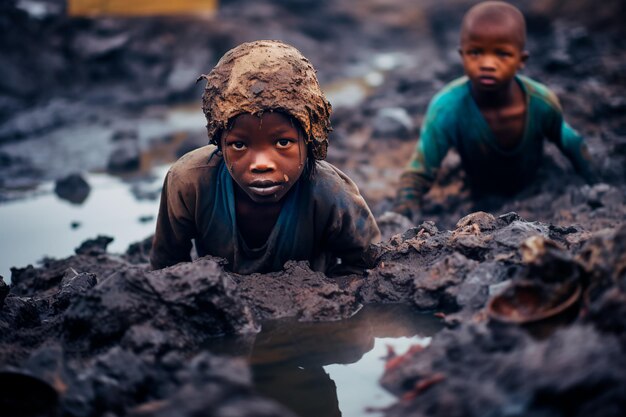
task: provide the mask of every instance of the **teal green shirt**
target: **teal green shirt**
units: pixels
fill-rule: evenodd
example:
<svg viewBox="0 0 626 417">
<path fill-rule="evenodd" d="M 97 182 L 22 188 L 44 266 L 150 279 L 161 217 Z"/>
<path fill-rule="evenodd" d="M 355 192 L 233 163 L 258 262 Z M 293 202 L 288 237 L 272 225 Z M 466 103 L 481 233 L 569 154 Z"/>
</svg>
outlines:
<svg viewBox="0 0 626 417">
<path fill-rule="evenodd" d="M 451 147 L 456 148 L 460 155 L 463 167 L 473 188 L 485 191 L 505 192 L 518 190 L 532 179 L 541 163 L 544 138 L 555 143 L 571 162 L 578 173 L 589 180 L 591 175 L 586 148 L 583 138 L 563 120 L 562 111 L 558 100 L 554 93 L 545 86 L 524 76 L 516 76 L 516 80 L 524 92 L 526 100 L 526 118 L 523 137 L 518 146 L 509 150 L 502 149 L 497 143 L 495 137 L 470 93 L 470 84 L 467 77 L 462 77 L 446 85 L 430 102 L 422 127 L 420 139 L 406 170 L 415 173 L 424 183 L 419 186 L 427 189 L 434 180 L 441 162 Z"/>
</svg>

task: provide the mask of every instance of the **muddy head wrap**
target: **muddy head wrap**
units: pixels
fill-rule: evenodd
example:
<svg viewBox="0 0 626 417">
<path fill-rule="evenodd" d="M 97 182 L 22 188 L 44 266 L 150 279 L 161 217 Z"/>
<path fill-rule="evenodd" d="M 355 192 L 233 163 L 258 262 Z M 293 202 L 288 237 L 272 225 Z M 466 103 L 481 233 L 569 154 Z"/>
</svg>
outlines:
<svg viewBox="0 0 626 417">
<path fill-rule="evenodd" d="M 219 131 L 227 128 L 228 120 L 242 113 L 260 115 L 268 111 L 283 111 L 299 121 L 306 135 L 306 142 L 311 144 L 313 156 L 318 160 L 325 160 L 328 144 L 328 134 L 331 129 L 330 124 L 331 107 L 320 88 L 314 69 L 309 61 L 295 48 L 279 41 L 262 40 L 239 45 L 226 53 L 208 75 L 202 75 L 199 79 L 205 78 L 207 82 L 203 96 L 203 110 L 206 117 L 208 134 L 211 143 L 217 145 Z"/>
</svg>

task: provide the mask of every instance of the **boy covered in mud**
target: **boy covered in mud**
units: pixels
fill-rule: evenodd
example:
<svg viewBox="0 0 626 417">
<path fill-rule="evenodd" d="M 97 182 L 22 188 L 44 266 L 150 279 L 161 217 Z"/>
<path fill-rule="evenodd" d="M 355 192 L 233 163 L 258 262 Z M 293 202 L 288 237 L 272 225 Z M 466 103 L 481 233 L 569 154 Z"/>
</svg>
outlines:
<svg viewBox="0 0 626 417">
<path fill-rule="evenodd" d="M 530 182 L 538 169 L 542 158 L 544 137 L 554 142 L 584 179 L 591 183 L 593 177 L 589 162 L 589 155 L 583 138 L 564 121 L 558 99 L 547 87 L 517 73 L 524 65 L 529 55 L 525 48 L 526 32 L 525 21 L 521 12 L 513 6 L 499 1 L 486 1 L 473 7 L 464 15 L 460 36 L 460 50 L 465 76 L 449 83 L 430 102 L 413 155 L 400 179 L 394 210 L 414 219 L 418 216 L 422 198 L 433 184 L 442 160 L 452 146 L 457 149 L 473 195 L 495 194 L 512 195 Z"/>
<path fill-rule="evenodd" d="M 312 65 L 297 49 L 278 41 L 258 41 L 243 44 L 227 52 L 209 74 L 201 76 L 207 81 L 202 100 L 210 144 L 186 154 L 171 167 L 165 179 L 151 255 L 152 267 L 161 268 L 189 260 L 193 239 L 199 256 L 212 255 L 226 259 L 230 270 L 243 274 L 281 270 L 287 260 L 309 260 L 312 269 L 329 273 L 350 272 L 368 267 L 367 250 L 370 244 L 380 239 L 380 232 L 369 209 L 354 183 L 338 169 L 324 161 L 327 149 L 331 107 L 321 90 Z"/>
</svg>

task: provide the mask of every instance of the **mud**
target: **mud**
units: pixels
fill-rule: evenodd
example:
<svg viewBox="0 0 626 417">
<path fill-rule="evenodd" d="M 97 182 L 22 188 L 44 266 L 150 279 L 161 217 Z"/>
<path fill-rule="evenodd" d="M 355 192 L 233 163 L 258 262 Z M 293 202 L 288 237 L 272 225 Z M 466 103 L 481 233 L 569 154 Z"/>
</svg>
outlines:
<svg viewBox="0 0 626 417">
<path fill-rule="evenodd" d="M 254 391 L 249 367 L 243 362 L 217 356 L 203 347 L 227 334 L 237 335 L 243 352 L 251 346 L 263 320 L 293 316 L 304 322 L 346 320 L 365 304 L 402 303 L 441 317 L 448 328 L 433 337 L 432 345 L 390 357 L 381 384 L 399 398 L 385 416 L 494 415 L 574 416 L 578 415 L 621 416 L 626 408 L 626 226 L 626 158 L 624 2 L 606 1 L 601 9 L 591 1 L 519 2 L 528 19 L 530 60 L 524 73 L 551 86 L 560 98 L 568 121 L 586 136 L 599 182 L 586 186 L 554 146 L 546 146 L 545 162 L 533 185 L 509 199 L 471 197 L 456 155 L 449 154 L 417 224 L 387 212 L 398 176 L 414 145 L 428 100 L 446 83 L 462 73 L 455 49 L 460 19 L 470 1 L 452 3 L 362 0 L 357 8 L 350 1 L 223 1 L 219 19 L 172 18 L 71 20 L 63 14 L 63 0 L 45 0 L 47 14 L 35 19 L 14 1 L 1 2 L 0 27 L 10 28 L 0 40 L 0 131 L 0 200 L 15 198 L 15 193 L 47 179 L 57 181 L 59 196 L 78 203 L 90 190 L 72 171 L 137 169 L 139 154 L 179 141 L 170 134 L 137 137 L 132 120 L 164 115 L 160 105 L 196 100 L 203 91 L 192 82 L 215 64 L 218 57 L 239 43 L 255 39 L 281 39 L 297 47 L 315 66 L 322 86 L 351 79 L 367 86 L 355 107 L 335 106 L 328 158 L 357 182 L 380 222 L 385 241 L 375 248 L 378 264 L 364 276 L 329 278 L 310 270 L 305 263 L 289 262 L 281 273 L 241 276 L 225 271 L 220 259 L 205 258 L 152 273 L 147 268 L 150 238 L 133 244 L 124 255 L 107 252 L 111 238 L 102 235 L 82 244 L 72 257 L 46 260 L 38 267 L 13 268 L 10 286 L 0 280 L 0 404 L 14 414 L 90 416 L 190 416 L 209 411 L 211 415 L 290 416 L 292 412 Z M 539 326 L 505 324 L 489 316 L 488 301 L 522 280 L 556 290 L 573 281 L 584 290 L 571 313 Z M 10 387 L 40 393 L 42 409 L 30 409 Z M 63 128 L 94 126 L 76 142 Z M 183 132 L 191 148 L 202 142 L 205 132 Z M 81 145 L 80 158 L 67 150 Z"/>
<path fill-rule="evenodd" d="M 225 390 L 242 399 L 242 409 L 259 400 L 251 389 L 246 366 L 213 356 L 202 348 L 210 339 L 230 334 L 240 336 L 240 350 L 251 344 L 263 319 L 295 317 L 302 321 L 332 321 L 350 318 L 363 304 L 404 303 L 444 318 L 450 329 L 434 336 L 432 345 L 389 360 L 382 384 L 402 399 L 385 414 L 392 416 L 416 412 L 426 415 L 499 415 L 512 410 L 521 415 L 583 415 L 594 409 L 600 415 L 619 415 L 612 411 L 623 409 L 626 379 L 621 369 L 626 347 L 624 312 L 626 227 L 594 234 L 521 219 L 514 212 L 497 217 L 480 211 L 461 219 L 452 231 L 440 231 L 430 222 L 400 233 L 377 247 L 379 263 L 363 277 L 350 276 L 331 279 L 310 270 L 306 262 L 288 262 L 282 272 L 241 276 L 225 271 L 221 260 L 207 257 L 151 273 L 137 256 L 137 247 L 122 256 L 105 252 L 110 239 L 103 236 L 83 244 L 72 258 L 48 261 L 40 268 L 13 269 L 13 285 L 3 299 L 0 318 L 0 360 L 6 369 L 46 380 L 58 392 L 60 413 L 89 416 L 95 409 L 134 415 L 166 415 L 176 409 L 179 415 L 193 415 L 195 408 L 220 403 L 206 392 Z M 517 280 L 534 280 L 557 287 L 566 282 L 578 282 L 586 289 L 573 318 L 542 332 L 489 319 L 485 307 L 491 295 Z M 177 380 L 179 373 L 192 373 L 199 360 L 210 374 L 225 372 L 221 377 Z M 275 412 L 277 405 L 270 403 L 268 413 Z M 89 381 L 88 389 L 75 381 Z M 54 369 L 33 366 L 42 362 Z M 235 384 L 228 378 L 243 378 Z"/>
<path fill-rule="evenodd" d="M 457 329 L 444 331 L 434 337 L 432 344 L 422 351 L 413 351 L 390 361 L 381 383 L 402 399 L 387 412 L 387 416 L 422 415 L 436 416 L 441 415 L 515 415 L 570 416 L 594 415 L 613 416 L 621 415 L 626 406 L 626 374 L 621 370 L 625 364 L 623 268 L 626 226 L 617 230 L 602 232 L 585 243 L 577 256 L 566 261 L 563 252 L 557 257 L 542 249 L 536 258 L 528 263 L 529 273 L 543 263 L 541 270 L 554 279 L 553 272 L 566 264 L 570 275 L 583 271 L 580 279 L 589 283 L 583 298 L 580 312 L 571 324 L 554 328 L 538 337 L 527 328 L 474 317 L 473 322 L 465 322 Z M 604 266 L 596 269 L 599 261 Z"/>
</svg>

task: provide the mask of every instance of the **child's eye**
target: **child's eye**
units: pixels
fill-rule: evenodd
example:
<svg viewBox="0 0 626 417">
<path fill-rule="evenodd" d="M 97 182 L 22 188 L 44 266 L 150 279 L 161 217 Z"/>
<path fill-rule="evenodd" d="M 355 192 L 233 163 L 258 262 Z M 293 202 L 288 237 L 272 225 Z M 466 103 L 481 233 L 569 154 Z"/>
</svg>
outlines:
<svg viewBox="0 0 626 417">
<path fill-rule="evenodd" d="M 241 141 L 236 141 L 228 144 L 228 146 L 236 150 L 243 150 L 247 147 L 245 143 Z"/>
<path fill-rule="evenodd" d="M 294 144 L 294 141 L 290 139 L 278 139 L 276 142 L 277 147 L 280 148 L 286 148 L 290 147 L 293 142 Z"/>
<path fill-rule="evenodd" d="M 508 57 L 512 55 L 512 54 L 507 51 L 496 51 L 496 54 L 500 57 Z"/>
</svg>

